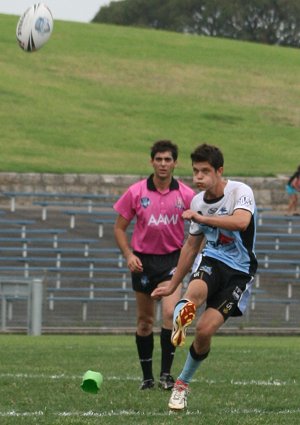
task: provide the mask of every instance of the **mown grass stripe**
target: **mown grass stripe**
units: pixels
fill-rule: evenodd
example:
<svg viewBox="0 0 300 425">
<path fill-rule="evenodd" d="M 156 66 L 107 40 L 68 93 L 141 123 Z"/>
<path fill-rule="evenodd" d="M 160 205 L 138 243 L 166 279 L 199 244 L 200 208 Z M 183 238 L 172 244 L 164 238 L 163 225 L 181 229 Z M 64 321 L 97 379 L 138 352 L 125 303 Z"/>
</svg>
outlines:
<svg viewBox="0 0 300 425">
<path fill-rule="evenodd" d="M 80 412 L 73 412 L 69 411 L 52 413 L 53 416 L 66 417 L 88 417 L 93 418 L 126 416 L 141 417 L 161 417 L 175 415 L 179 413 L 188 416 L 197 416 L 203 413 L 199 410 L 193 411 L 187 410 L 184 412 L 175 412 L 171 411 L 161 412 L 149 412 L 129 410 L 112 411 L 95 412 L 94 411 Z M 252 409 L 222 409 L 221 413 L 232 415 L 271 415 L 283 415 L 296 414 L 300 413 L 300 408 L 296 409 L 271 410 L 266 410 L 254 408 Z M 41 417 L 45 415 L 45 412 L 41 411 L 33 412 L 26 412 L 8 411 L 6 412 L 0 412 L 0 417 Z"/>
<path fill-rule="evenodd" d="M 215 385 L 229 383 L 232 385 L 241 386 L 248 386 L 252 385 L 257 386 L 272 386 L 293 385 L 297 384 L 296 380 L 281 381 L 281 380 L 271 378 L 267 380 L 231 380 L 228 382 L 224 380 L 209 380 L 199 378 L 201 379 L 193 379 L 192 382 L 200 382 L 211 385 Z M 83 377 L 80 375 L 67 375 L 63 374 L 51 375 L 39 374 L 15 373 L 0 373 L 0 378 L 27 379 L 57 380 L 63 379 L 70 380 L 78 380 Z M 140 377 L 128 376 L 123 377 L 113 376 L 106 376 L 104 380 L 111 381 L 140 381 Z"/>
</svg>

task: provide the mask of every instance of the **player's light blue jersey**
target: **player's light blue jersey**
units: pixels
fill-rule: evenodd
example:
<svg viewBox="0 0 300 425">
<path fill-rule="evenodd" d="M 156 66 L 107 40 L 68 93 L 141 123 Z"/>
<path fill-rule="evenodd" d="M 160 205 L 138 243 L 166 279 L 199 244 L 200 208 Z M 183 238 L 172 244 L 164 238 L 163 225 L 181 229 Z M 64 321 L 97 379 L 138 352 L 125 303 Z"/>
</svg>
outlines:
<svg viewBox="0 0 300 425">
<path fill-rule="evenodd" d="M 191 204 L 191 209 L 205 216 L 217 216 L 232 215 L 236 209 L 242 209 L 250 211 L 252 215 L 251 221 L 248 227 L 245 231 L 232 231 L 196 223 L 191 221 L 189 233 L 192 235 L 198 235 L 204 233 L 206 240 L 206 244 L 202 254 L 219 260 L 233 268 L 252 275 L 256 272 L 257 266 L 257 262 L 254 251 L 254 247 L 256 235 L 256 208 L 255 201 L 252 189 L 244 183 L 228 180 L 224 190 L 224 196 L 220 199 L 214 200 L 209 202 L 204 200 L 204 192 L 201 192 L 194 197 Z"/>
</svg>

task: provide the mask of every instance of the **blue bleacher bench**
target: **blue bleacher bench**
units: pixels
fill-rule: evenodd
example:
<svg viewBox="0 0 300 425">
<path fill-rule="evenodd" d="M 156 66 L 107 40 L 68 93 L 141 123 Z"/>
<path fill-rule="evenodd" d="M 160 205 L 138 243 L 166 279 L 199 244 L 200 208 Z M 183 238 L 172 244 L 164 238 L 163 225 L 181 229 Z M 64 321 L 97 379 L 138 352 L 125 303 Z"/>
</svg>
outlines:
<svg viewBox="0 0 300 425">
<path fill-rule="evenodd" d="M 114 201 L 118 198 L 114 198 L 110 197 L 111 200 L 106 202 L 96 202 L 92 200 L 90 200 L 86 203 L 82 202 L 77 202 L 55 201 L 51 201 L 47 200 L 43 201 L 38 201 L 31 203 L 34 205 L 41 206 L 42 208 L 42 221 L 46 221 L 47 219 L 47 211 L 48 207 L 62 207 L 67 208 L 65 207 L 75 208 L 73 207 L 82 208 L 86 208 L 85 212 L 91 213 L 92 212 L 94 208 L 112 208 Z"/>
<path fill-rule="evenodd" d="M 115 221 L 116 213 L 114 210 L 106 211 L 94 211 L 72 210 L 63 210 L 62 213 L 70 216 L 70 228 L 73 229 L 75 228 L 75 217 L 78 216 L 93 217 L 98 217 L 100 221 L 104 224 L 105 223 L 114 223 Z"/>
<path fill-rule="evenodd" d="M 101 200 L 110 198 L 115 199 L 116 197 L 115 195 L 103 194 L 79 193 L 66 193 L 54 192 L 56 193 L 50 192 L 35 192 L 13 191 L 4 191 L 2 194 L 6 197 L 10 198 L 11 202 L 11 211 L 14 212 L 16 208 L 16 199 L 24 197 L 38 198 L 47 199 L 76 199 L 97 200 Z"/>
</svg>

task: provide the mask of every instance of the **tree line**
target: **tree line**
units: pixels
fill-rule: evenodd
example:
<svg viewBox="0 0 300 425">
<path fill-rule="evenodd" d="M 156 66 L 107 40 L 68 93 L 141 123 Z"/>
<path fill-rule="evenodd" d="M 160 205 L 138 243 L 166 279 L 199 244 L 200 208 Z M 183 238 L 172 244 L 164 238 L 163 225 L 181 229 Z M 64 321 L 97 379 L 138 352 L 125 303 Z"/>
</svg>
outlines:
<svg viewBox="0 0 300 425">
<path fill-rule="evenodd" d="M 121 1 L 114 1 L 106 6 L 102 6 L 92 22 L 116 24 L 128 26 L 135 26 L 209 36 L 221 37 L 294 47 L 300 47 L 300 0 L 125 0 Z"/>
</svg>

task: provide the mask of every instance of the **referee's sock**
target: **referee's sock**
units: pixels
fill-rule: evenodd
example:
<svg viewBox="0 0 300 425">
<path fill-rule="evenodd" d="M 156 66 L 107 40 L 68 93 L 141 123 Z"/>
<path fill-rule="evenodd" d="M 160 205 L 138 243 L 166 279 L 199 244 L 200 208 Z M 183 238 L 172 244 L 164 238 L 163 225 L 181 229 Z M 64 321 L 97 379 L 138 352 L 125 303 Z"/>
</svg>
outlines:
<svg viewBox="0 0 300 425">
<path fill-rule="evenodd" d="M 136 334 L 136 342 L 139 358 L 139 359 L 143 374 L 143 380 L 146 380 L 153 379 L 152 364 L 152 358 L 154 346 L 154 342 L 153 331 L 150 335 L 146 336 L 140 336 Z"/>
<path fill-rule="evenodd" d="M 161 348 L 161 369 L 160 376 L 164 374 L 170 374 L 171 369 L 174 358 L 175 350 L 175 348 L 171 342 L 171 338 L 172 330 L 161 328 L 160 340 Z"/>
</svg>

